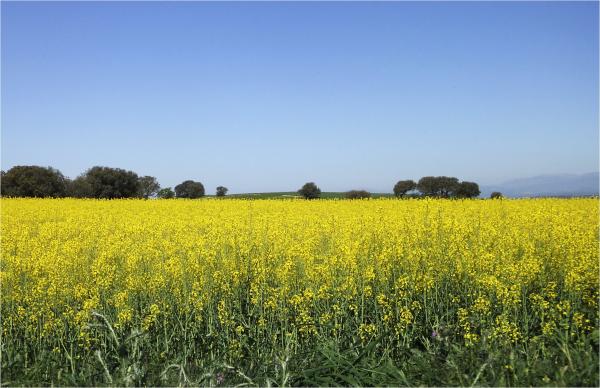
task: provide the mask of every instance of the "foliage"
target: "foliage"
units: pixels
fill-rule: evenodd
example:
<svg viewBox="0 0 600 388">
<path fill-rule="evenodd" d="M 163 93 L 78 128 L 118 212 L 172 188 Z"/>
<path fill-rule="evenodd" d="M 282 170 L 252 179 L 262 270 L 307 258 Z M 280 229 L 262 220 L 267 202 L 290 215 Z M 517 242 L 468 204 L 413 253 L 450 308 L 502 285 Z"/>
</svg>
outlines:
<svg viewBox="0 0 600 388">
<path fill-rule="evenodd" d="M 403 181 L 398 181 L 395 185 L 393 189 L 394 195 L 398 197 L 404 197 L 408 192 L 413 190 L 416 189 L 416 183 L 412 180 L 401 180 Z"/>
<path fill-rule="evenodd" d="M 417 184 L 417 189 L 425 196 L 447 198 L 455 195 L 455 193 L 459 186 L 459 182 L 457 178 L 453 177 L 439 176 L 435 177 L 431 176 L 427 176 L 422 178 L 421 178 Z"/>
<path fill-rule="evenodd" d="M 321 195 L 321 191 L 319 187 L 313 182 L 308 182 L 303 185 L 301 189 L 298 190 L 298 193 L 304 197 L 306 199 L 315 199 L 320 197 Z"/>
<path fill-rule="evenodd" d="M 71 181 L 68 181 L 67 186 L 67 196 L 75 198 L 93 198 L 93 194 L 92 189 L 90 183 L 86 180 L 85 176 L 82 175 Z"/>
<path fill-rule="evenodd" d="M 503 198 L 503 196 L 501 192 L 494 191 L 496 192 L 492 192 L 490 196 L 491 199 L 499 199 Z"/>
<path fill-rule="evenodd" d="M 95 166 L 88 170 L 83 174 L 77 178 L 74 187 L 72 187 L 73 195 L 77 197 L 88 197 L 102 199 L 129 198 L 138 197 L 140 190 L 140 186 L 137 174 L 133 172 L 118 168 Z"/>
<path fill-rule="evenodd" d="M 223 186 L 218 186 L 216 189 L 216 196 L 219 197 L 223 197 L 227 194 L 228 190 L 229 189 Z"/>
<path fill-rule="evenodd" d="M 60 171 L 51 167 L 31 166 L 15 166 L 5 172 L 2 172 L 1 183 L 1 193 L 3 196 L 18 197 L 62 197 L 66 195 L 67 189 L 67 180 Z"/>
<path fill-rule="evenodd" d="M 461 198 L 474 198 L 480 195 L 480 190 L 478 184 L 474 182 L 462 181 L 458 186 L 455 193 L 456 197 Z"/>
<path fill-rule="evenodd" d="M 160 186 L 156 178 L 151 176 L 144 176 L 139 178 L 140 194 L 141 197 L 147 199 L 152 196 L 156 195 L 160 189 Z"/>
<path fill-rule="evenodd" d="M 157 196 L 158 198 L 165 199 L 171 199 L 175 197 L 175 192 L 169 187 L 165 187 L 167 188 L 162 188 L 158 191 Z"/>
<path fill-rule="evenodd" d="M 1 202 L 2 316 L 1 378 L 5 386 L 130 386 L 183 385 L 206 386 L 351 386 L 597 386 L 599 373 L 599 301 L 598 199 L 542 199 L 493 201 L 428 199 L 400 201 L 385 199 L 363 201 L 235 200 L 175 201 L 44 199 L 2 198 Z"/>
<path fill-rule="evenodd" d="M 371 194 L 367 191 L 363 190 L 351 190 L 345 193 L 345 198 L 350 199 L 363 199 L 370 198 Z"/>
<path fill-rule="evenodd" d="M 190 180 L 186 180 L 180 184 L 175 187 L 175 194 L 177 198 L 187 198 L 194 199 L 202 197 L 205 195 L 205 191 L 204 187 L 201 182 L 197 182 Z"/>
</svg>

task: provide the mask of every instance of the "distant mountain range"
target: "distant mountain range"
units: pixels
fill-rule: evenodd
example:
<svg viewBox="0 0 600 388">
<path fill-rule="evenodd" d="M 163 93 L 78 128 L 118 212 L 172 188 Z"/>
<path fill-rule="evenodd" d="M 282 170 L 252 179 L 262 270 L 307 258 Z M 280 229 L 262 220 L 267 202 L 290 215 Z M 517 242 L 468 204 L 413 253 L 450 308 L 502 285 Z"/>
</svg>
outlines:
<svg viewBox="0 0 600 388">
<path fill-rule="evenodd" d="M 574 174 L 545 175 L 511 180 L 497 185 L 481 186 L 481 196 L 485 198 L 495 191 L 499 191 L 504 195 L 510 197 L 528 197 L 551 196 L 584 196 L 599 195 L 599 172 L 593 172 L 579 175 Z"/>
</svg>

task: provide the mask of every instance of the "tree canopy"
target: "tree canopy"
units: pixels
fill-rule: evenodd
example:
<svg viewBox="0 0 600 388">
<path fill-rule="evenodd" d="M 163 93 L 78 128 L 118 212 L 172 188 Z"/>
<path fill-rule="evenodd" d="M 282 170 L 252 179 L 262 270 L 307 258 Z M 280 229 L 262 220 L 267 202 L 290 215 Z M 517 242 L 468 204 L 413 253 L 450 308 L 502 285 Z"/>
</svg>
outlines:
<svg viewBox="0 0 600 388">
<path fill-rule="evenodd" d="M 156 178 L 151 176 L 144 176 L 139 178 L 140 194 L 143 198 L 147 199 L 152 196 L 156 195 L 160 189 L 160 186 Z"/>
<path fill-rule="evenodd" d="M 229 189 L 223 186 L 218 186 L 216 189 L 216 196 L 221 197 L 225 196 Z"/>
<path fill-rule="evenodd" d="M 462 181 L 458 186 L 456 190 L 456 196 L 460 198 L 472 198 L 476 197 L 480 195 L 480 190 L 478 184 L 474 182 Z"/>
<path fill-rule="evenodd" d="M 298 190 L 298 193 L 302 195 L 305 199 L 315 199 L 320 197 L 321 195 L 321 191 L 319 187 L 313 182 L 308 182 L 303 185 L 301 189 Z"/>
<path fill-rule="evenodd" d="M 204 187 L 202 183 L 191 180 L 186 180 L 180 184 L 175 187 L 175 193 L 176 197 L 181 198 L 188 198 L 193 199 L 202 197 L 205 195 L 205 191 Z"/>
<path fill-rule="evenodd" d="M 85 182 L 81 182 L 85 185 L 89 185 L 90 196 L 94 198 L 104 198 L 109 199 L 138 197 L 140 190 L 140 185 L 138 175 L 132 171 L 128 171 L 123 169 L 99 166 L 95 166 L 88 170 L 80 177 Z"/>
<path fill-rule="evenodd" d="M 403 197 L 407 193 L 412 190 L 416 189 L 417 185 L 413 180 L 401 180 L 403 181 L 398 181 L 395 185 L 393 189 L 395 196 L 399 197 Z"/>
<path fill-rule="evenodd" d="M 67 193 L 67 180 L 60 171 L 51 167 L 31 166 L 15 166 L 7 171 L 2 173 L 0 191 L 3 196 L 26 197 L 64 197 Z"/>
<path fill-rule="evenodd" d="M 416 188 L 425 196 L 439 197 L 446 198 L 455 196 L 456 191 L 459 185 L 459 181 L 456 177 L 438 176 L 437 177 L 431 176 L 427 176 L 420 179 Z"/>
</svg>

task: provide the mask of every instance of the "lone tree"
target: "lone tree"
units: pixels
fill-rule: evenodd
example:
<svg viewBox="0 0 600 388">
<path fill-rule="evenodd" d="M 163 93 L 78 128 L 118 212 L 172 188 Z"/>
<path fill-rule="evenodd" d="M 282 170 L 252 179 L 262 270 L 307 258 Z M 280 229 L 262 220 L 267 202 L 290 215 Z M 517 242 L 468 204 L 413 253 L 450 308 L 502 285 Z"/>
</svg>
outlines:
<svg viewBox="0 0 600 388">
<path fill-rule="evenodd" d="M 217 197 L 221 197 L 225 196 L 229 189 L 223 186 L 218 186 L 216 189 L 216 195 Z"/>
<path fill-rule="evenodd" d="M 316 185 L 314 182 L 309 182 L 304 184 L 302 188 L 298 190 L 298 193 L 302 195 L 305 199 L 315 199 L 320 197 L 321 195 L 321 191 Z"/>
<path fill-rule="evenodd" d="M 64 197 L 67 193 L 67 189 L 68 179 L 64 177 L 60 171 L 51 167 L 31 166 L 15 166 L 7 171 L 2 173 L 1 186 L 0 191 L 3 196 L 26 197 Z"/>
<path fill-rule="evenodd" d="M 175 197 L 175 192 L 169 187 L 165 187 L 167 188 L 162 188 L 158 191 L 157 196 L 158 198 L 165 199 L 171 199 Z"/>
<path fill-rule="evenodd" d="M 370 198 L 371 194 L 367 191 L 363 190 L 351 190 L 345 193 L 345 197 L 348 199 L 361 199 Z"/>
<path fill-rule="evenodd" d="M 476 197 L 480 195 L 480 190 L 478 184 L 474 182 L 462 181 L 458 186 L 456 192 L 456 196 L 460 198 L 472 198 Z"/>
<path fill-rule="evenodd" d="M 204 187 L 201 182 L 197 182 L 190 180 L 186 180 L 180 184 L 175 187 L 175 193 L 176 197 L 181 198 L 188 198 L 193 199 L 202 197 L 205 195 L 205 191 Z"/>
<path fill-rule="evenodd" d="M 105 198 L 109 199 L 120 198 L 127 198 L 138 197 L 140 190 L 140 185 L 138 175 L 133 172 L 118 168 L 95 166 L 85 172 L 84 174 L 77 178 L 79 181 L 78 185 L 90 190 L 86 195 L 95 198 Z"/>
<path fill-rule="evenodd" d="M 151 176 L 145 176 L 140 178 L 139 177 L 140 193 L 141 197 L 147 199 L 151 196 L 157 194 L 160 189 L 160 186 L 156 178 Z"/>
<path fill-rule="evenodd" d="M 499 199 L 503 198 L 503 196 L 501 192 L 494 191 L 496 192 L 492 192 L 490 196 L 491 199 Z"/>
<path fill-rule="evenodd" d="M 413 180 L 404 180 L 402 181 L 398 181 L 395 185 L 393 189 L 394 195 L 398 197 L 402 197 L 407 194 L 406 193 L 415 189 L 417 185 Z"/>
</svg>

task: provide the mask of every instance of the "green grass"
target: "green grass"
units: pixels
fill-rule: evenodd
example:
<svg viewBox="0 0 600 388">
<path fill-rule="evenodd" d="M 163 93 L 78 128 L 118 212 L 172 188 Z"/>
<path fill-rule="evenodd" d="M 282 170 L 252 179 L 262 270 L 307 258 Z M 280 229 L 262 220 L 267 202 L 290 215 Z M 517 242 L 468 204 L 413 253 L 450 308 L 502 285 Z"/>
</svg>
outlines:
<svg viewBox="0 0 600 388">
<path fill-rule="evenodd" d="M 225 198 L 250 199 L 280 199 L 301 198 L 303 197 L 296 192 L 266 192 L 262 193 L 249 193 L 231 194 L 226 196 Z M 321 198 L 326 199 L 340 199 L 345 198 L 345 192 L 322 192 Z M 371 193 L 372 198 L 394 197 L 394 195 L 390 193 Z"/>
</svg>

